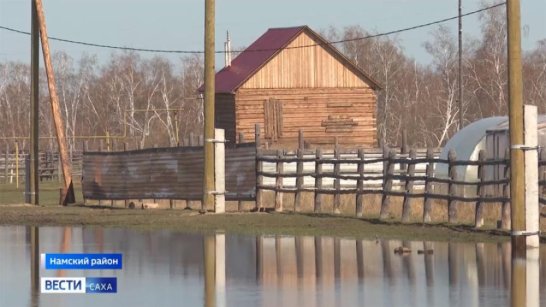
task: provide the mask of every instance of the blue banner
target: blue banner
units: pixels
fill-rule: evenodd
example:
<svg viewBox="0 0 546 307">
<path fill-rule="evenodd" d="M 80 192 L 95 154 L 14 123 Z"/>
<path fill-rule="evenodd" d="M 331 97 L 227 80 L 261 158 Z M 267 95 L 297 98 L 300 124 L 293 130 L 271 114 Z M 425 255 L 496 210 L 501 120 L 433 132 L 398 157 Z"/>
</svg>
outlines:
<svg viewBox="0 0 546 307">
<path fill-rule="evenodd" d="M 50 270 L 103 270 L 107 269 L 118 270 L 122 270 L 122 254 L 117 253 L 107 254 L 47 254 L 41 259 L 44 259 L 45 269 Z"/>
<path fill-rule="evenodd" d="M 41 293 L 48 294 L 73 294 L 96 293 L 117 293 L 117 277 L 86 277 L 88 278 L 80 277 L 41 277 Z"/>
<path fill-rule="evenodd" d="M 113 277 L 86 277 L 86 293 L 117 293 L 117 278 Z"/>
</svg>

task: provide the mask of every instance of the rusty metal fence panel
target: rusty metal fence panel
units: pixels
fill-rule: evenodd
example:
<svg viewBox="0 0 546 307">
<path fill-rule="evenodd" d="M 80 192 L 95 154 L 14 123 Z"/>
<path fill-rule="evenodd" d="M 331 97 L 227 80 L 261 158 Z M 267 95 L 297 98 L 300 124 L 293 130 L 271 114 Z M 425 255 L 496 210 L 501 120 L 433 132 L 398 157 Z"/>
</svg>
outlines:
<svg viewBox="0 0 546 307">
<path fill-rule="evenodd" d="M 174 147 L 170 148 L 155 148 L 140 150 L 120 152 L 85 152 L 83 156 L 82 184 L 83 196 L 87 199 L 110 200 L 137 199 L 169 199 L 200 200 L 202 196 L 203 168 L 203 147 Z M 256 150 L 254 143 L 249 143 L 226 149 L 226 200 L 251 200 L 255 198 L 256 178 L 255 172 Z"/>
</svg>

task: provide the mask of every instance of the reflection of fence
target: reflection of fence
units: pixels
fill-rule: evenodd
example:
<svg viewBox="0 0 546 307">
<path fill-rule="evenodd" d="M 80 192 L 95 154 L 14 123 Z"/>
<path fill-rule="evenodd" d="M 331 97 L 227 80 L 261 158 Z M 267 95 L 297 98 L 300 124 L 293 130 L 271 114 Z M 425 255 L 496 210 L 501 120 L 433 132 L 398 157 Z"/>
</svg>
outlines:
<svg viewBox="0 0 546 307">
<path fill-rule="evenodd" d="M 450 287 L 454 289 L 471 288 L 471 292 L 463 296 L 455 296 L 454 300 L 472 301 L 477 302 L 478 297 L 484 294 L 478 290 L 498 288 L 500 292 L 510 288 L 511 264 L 510 243 L 458 243 L 436 242 L 364 240 L 346 238 L 324 237 L 258 236 L 256 240 L 256 278 L 262 286 L 291 291 L 296 287 L 305 294 L 305 301 L 312 305 L 337 306 L 351 306 L 355 305 L 370 306 L 384 305 L 378 302 L 387 298 L 382 291 L 368 291 L 378 286 L 395 286 L 409 291 L 415 295 L 398 297 L 399 302 L 383 303 L 387 305 L 432 305 L 423 287 L 429 290 L 434 286 Z M 292 305 L 293 301 L 287 301 L 293 296 L 282 297 L 273 292 L 272 296 L 264 294 L 264 302 L 271 306 Z M 359 284 L 357 293 L 343 292 L 347 295 L 336 296 L 332 292 L 341 289 L 352 289 L 355 284 Z M 399 247 L 407 248 L 412 251 L 403 255 L 394 254 L 393 250 Z M 538 290 L 538 278 L 528 285 L 531 289 Z M 360 291 L 367 291 L 367 295 L 359 296 Z M 448 298 L 444 296 L 440 300 L 445 303 Z M 539 268 L 538 260 L 532 264 Z"/>
</svg>

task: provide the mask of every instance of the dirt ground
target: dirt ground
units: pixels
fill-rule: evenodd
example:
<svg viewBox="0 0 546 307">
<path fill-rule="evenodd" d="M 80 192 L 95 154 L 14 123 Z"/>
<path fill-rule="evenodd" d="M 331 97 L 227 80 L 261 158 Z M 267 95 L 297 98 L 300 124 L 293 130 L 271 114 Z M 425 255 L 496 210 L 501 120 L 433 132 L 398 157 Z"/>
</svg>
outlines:
<svg viewBox="0 0 546 307">
<path fill-rule="evenodd" d="M 398 222 L 382 222 L 373 218 L 360 219 L 350 216 L 335 216 L 324 214 L 264 213 L 235 213 L 217 214 L 209 213 L 202 215 L 196 210 L 144 209 L 121 209 L 102 206 L 87 207 L 79 206 L 66 207 L 52 206 L 47 207 L 26 205 L 5 205 L 0 207 L 0 225 L 74 226 L 91 225 L 106 227 L 122 227 L 146 230 L 157 230 L 162 229 L 175 231 L 194 232 L 210 232 L 218 230 L 229 232 L 247 234 L 322 235 L 361 238 L 372 238 L 416 240 L 453 241 L 502 241 L 510 239 L 506 233 L 492 229 L 476 230 L 469 226 L 461 225 L 435 224 L 431 225 L 413 224 L 402 224 Z"/>
<path fill-rule="evenodd" d="M 140 229 L 166 229 L 175 231 L 200 232 L 223 230 L 231 232 L 253 234 L 322 235 L 330 235 L 359 238 L 384 238 L 416 240 L 498 241 L 509 240 L 507 232 L 495 229 L 500 218 L 500 204 L 487 204 L 484 211 L 485 226 L 478 231 L 472 227 L 475 207 L 473 203 L 459 203 L 458 208 L 458 225 L 447 224 L 447 204 L 443 202 L 434 202 L 432 206 L 432 225 L 422 225 L 422 199 L 414 199 L 411 203 L 411 222 L 403 225 L 400 221 L 402 209 L 402 197 L 391 198 L 390 217 L 386 222 L 378 220 L 381 198 L 377 196 L 366 196 L 364 200 L 364 218 L 355 218 L 355 197 L 350 195 L 341 195 L 341 216 L 332 214 L 333 196 L 323 196 L 321 213 L 313 213 L 313 193 L 303 193 L 303 213 L 292 213 L 294 205 L 294 194 L 284 194 L 284 213 L 273 213 L 274 201 L 274 193 L 266 193 L 263 198 L 269 213 L 251 213 L 255 202 L 227 202 L 226 207 L 228 213 L 217 215 L 210 213 L 201 216 L 198 211 L 201 206 L 199 201 L 138 200 L 124 201 L 87 201 L 84 206 L 80 195 L 78 204 L 65 207 L 54 205 L 58 198 L 58 190 L 45 185 L 42 195 L 44 206 L 18 205 L 19 193 L 8 189 L 0 189 L 1 198 L 0 205 L 0 225 L 36 225 L 43 226 L 92 225 L 108 227 L 126 227 Z M 541 232 L 546 232 L 546 211 L 543 207 L 541 221 Z M 134 209 L 125 208 L 132 201 Z M 238 212 L 239 205 L 243 212 Z"/>
</svg>

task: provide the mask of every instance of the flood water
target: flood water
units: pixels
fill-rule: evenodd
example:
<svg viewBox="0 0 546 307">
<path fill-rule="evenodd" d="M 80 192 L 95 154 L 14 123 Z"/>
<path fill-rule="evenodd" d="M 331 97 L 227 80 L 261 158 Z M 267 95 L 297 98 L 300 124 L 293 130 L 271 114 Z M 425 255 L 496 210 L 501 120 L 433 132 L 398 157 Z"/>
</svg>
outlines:
<svg viewBox="0 0 546 307">
<path fill-rule="evenodd" d="M 517 287 L 511 287 L 512 273 L 513 265 L 509 243 L 462 243 L 359 240 L 332 237 L 244 236 L 218 233 L 209 235 L 176 233 L 167 231 L 142 232 L 124 229 L 107 229 L 92 227 L 45 227 L 5 226 L 0 228 L 0 306 L 193 306 L 480 306 L 511 306 L 511 295 L 524 295 L 528 306 L 546 306 L 546 246 L 527 254 L 528 259 L 517 262 L 527 273 Z M 40 294 L 39 290 L 33 290 L 37 275 L 32 273 L 38 264 L 35 253 L 67 253 L 102 253 L 110 252 L 123 254 L 123 269 L 119 271 L 62 271 L 46 270 L 40 266 L 36 272 L 42 277 L 70 277 L 101 276 L 118 278 L 118 294 Z M 394 253 L 394 249 L 402 246 L 410 248 L 412 253 L 402 255 Z M 432 250 L 433 254 L 418 254 L 417 250 Z"/>
</svg>

